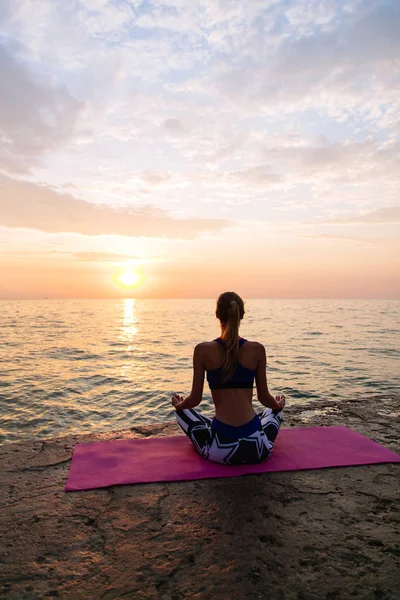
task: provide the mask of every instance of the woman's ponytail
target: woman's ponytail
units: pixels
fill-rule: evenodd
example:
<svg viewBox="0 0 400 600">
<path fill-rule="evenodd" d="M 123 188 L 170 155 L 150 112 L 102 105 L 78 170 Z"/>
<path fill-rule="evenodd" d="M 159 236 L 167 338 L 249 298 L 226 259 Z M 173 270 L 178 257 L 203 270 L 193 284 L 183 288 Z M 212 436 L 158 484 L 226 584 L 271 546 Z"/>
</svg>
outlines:
<svg viewBox="0 0 400 600">
<path fill-rule="evenodd" d="M 221 338 L 224 342 L 225 353 L 222 368 L 222 383 L 226 382 L 233 374 L 236 368 L 238 362 L 239 340 L 239 330 L 240 322 L 244 315 L 244 305 L 243 301 L 238 295 L 233 292 L 226 292 L 218 298 L 217 305 L 216 316 L 220 319 L 222 331 Z"/>
</svg>

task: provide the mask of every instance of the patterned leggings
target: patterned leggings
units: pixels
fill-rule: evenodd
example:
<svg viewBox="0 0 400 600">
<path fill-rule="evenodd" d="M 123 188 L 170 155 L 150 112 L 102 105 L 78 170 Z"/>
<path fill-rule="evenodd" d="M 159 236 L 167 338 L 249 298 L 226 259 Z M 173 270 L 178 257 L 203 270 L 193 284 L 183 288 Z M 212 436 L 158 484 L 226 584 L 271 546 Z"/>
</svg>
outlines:
<svg viewBox="0 0 400 600">
<path fill-rule="evenodd" d="M 212 420 L 193 409 L 176 410 L 177 422 L 185 433 L 190 439 L 199 453 L 208 460 L 219 463 L 232 465 L 258 463 L 268 458 L 273 451 L 274 443 L 283 419 L 282 411 L 275 412 L 268 408 L 258 414 L 259 424 L 257 429 L 251 433 L 239 438 L 231 434 L 216 432 L 212 427 Z"/>
</svg>

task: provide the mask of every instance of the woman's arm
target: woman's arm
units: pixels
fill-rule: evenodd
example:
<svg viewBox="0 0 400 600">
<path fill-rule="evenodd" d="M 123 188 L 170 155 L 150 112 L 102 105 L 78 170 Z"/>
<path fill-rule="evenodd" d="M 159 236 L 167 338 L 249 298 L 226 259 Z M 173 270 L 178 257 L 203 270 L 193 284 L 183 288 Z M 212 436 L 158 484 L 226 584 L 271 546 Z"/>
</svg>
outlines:
<svg viewBox="0 0 400 600">
<path fill-rule="evenodd" d="M 188 397 L 184 399 L 176 394 L 172 398 L 172 403 L 177 410 L 180 410 L 188 408 L 193 408 L 197 406 L 201 403 L 202 399 L 205 372 L 202 355 L 202 345 L 198 344 L 194 349 L 193 360 L 193 375 L 192 390 Z"/>
<path fill-rule="evenodd" d="M 258 361 L 256 369 L 255 377 L 257 392 L 257 396 L 260 403 L 266 407 L 271 408 L 274 410 L 279 410 L 283 407 L 280 401 L 279 401 L 271 395 L 268 389 L 266 373 L 266 354 L 264 346 L 261 344 L 259 344 Z"/>
</svg>

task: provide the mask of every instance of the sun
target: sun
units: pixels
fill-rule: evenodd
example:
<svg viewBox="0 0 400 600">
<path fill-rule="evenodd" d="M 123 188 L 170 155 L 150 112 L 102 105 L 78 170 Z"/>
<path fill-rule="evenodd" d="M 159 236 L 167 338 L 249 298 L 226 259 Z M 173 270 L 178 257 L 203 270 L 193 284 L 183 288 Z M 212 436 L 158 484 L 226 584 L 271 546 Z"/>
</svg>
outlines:
<svg viewBox="0 0 400 600">
<path fill-rule="evenodd" d="M 126 287 L 134 287 L 140 282 L 141 278 L 139 274 L 136 272 L 127 270 L 125 271 L 124 271 L 118 275 L 118 280 L 120 284 Z"/>
<path fill-rule="evenodd" d="M 124 266 L 119 269 L 114 278 L 117 284 L 121 287 L 130 289 L 139 287 L 144 281 L 144 276 L 140 273 L 132 266 Z"/>
</svg>

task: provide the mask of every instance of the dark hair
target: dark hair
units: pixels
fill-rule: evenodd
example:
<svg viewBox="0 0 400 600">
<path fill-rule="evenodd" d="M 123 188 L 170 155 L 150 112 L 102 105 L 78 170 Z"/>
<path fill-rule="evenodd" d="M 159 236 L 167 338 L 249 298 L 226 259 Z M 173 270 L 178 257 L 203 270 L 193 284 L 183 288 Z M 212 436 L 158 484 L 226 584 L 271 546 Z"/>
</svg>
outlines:
<svg viewBox="0 0 400 600">
<path fill-rule="evenodd" d="M 222 329 L 221 338 L 224 342 L 225 353 L 222 368 L 222 382 L 227 381 L 233 374 L 237 365 L 238 360 L 239 340 L 239 328 L 240 322 L 245 313 L 244 308 L 244 303 L 240 296 L 234 292 L 224 292 L 219 297 L 217 301 L 216 312 L 216 317 L 220 320 Z"/>
</svg>

